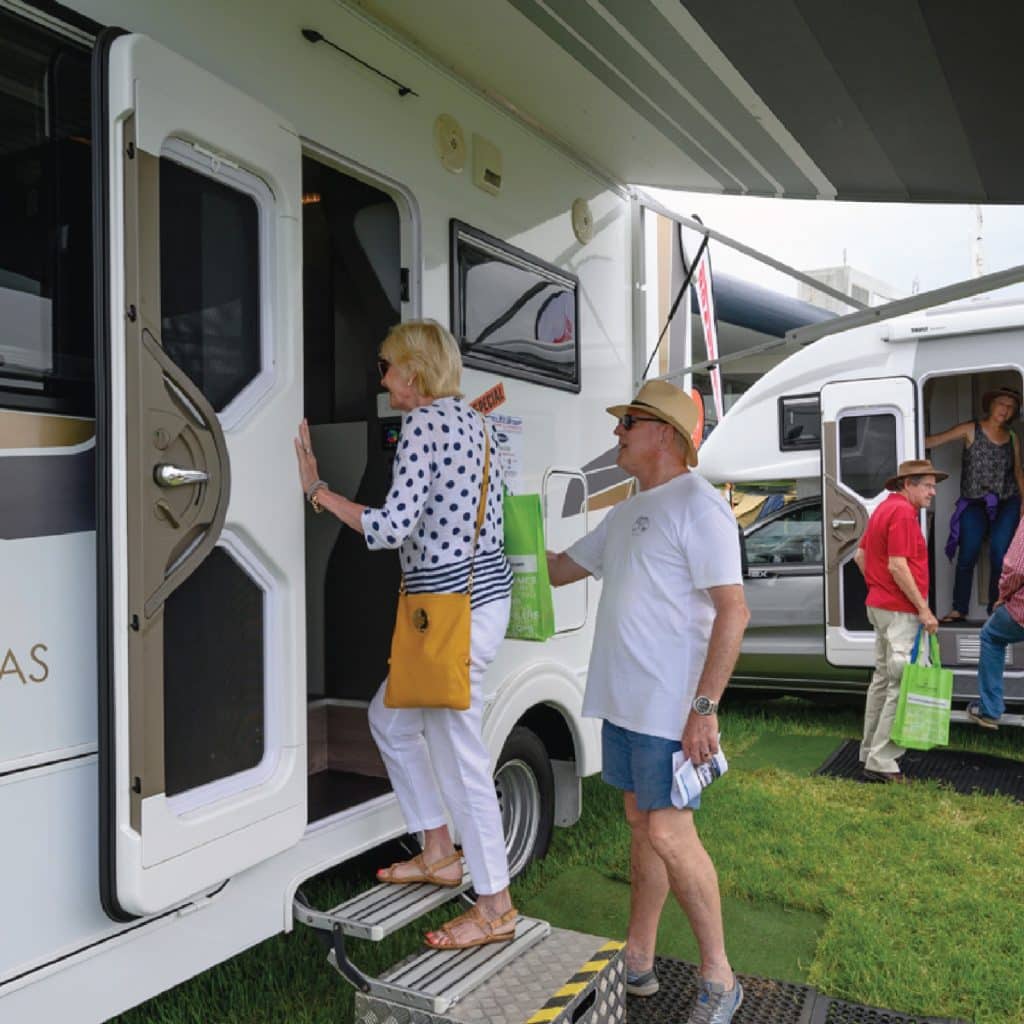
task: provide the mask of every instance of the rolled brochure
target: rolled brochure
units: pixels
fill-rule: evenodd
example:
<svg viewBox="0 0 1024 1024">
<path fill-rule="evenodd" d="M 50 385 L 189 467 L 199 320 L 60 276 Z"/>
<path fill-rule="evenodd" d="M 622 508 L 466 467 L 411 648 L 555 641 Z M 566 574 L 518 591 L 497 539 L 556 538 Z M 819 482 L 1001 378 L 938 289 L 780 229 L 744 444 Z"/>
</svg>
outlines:
<svg viewBox="0 0 1024 1024">
<path fill-rule="evenodd" d="M 673 754 L 673 782 L 671 792 L 671 799 L 674 806 L 679 809 L 699 807 L 701 792 L 716 779 L 725 774 L 728 769 L 728 763 L 720 744 L 719 750 L 706 762 L 695 765 L 680 751 Z"/>
</svg>

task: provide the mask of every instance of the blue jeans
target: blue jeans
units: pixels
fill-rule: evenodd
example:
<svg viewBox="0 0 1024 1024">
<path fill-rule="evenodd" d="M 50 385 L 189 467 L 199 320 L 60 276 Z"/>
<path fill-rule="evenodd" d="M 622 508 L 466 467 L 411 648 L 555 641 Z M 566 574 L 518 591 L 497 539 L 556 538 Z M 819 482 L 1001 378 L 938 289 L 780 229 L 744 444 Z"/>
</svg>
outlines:
<svg viewBox="0 0 1024 1024">
<path fill-rule="evenodd" d="M 1024 641 L 1024 627 L 1016 622 L 1003 605 L 994 610 L 982 629 L 979 661 L 978 682 L 980 712 L 988 718 L 999 719 L 1005 708 L 1003 697 L 1003 679 L 1007 644 Z"/>
<path fill-rule="evenodd" d="M 1004 557 L 1015 532 L 1020 516 L 1021 498 L 1017 495 L 999 502 L 995 519 L 990 523 L 984 504 L 971 504 L 964 510 L 960 522 L 960 535 L 952 602 L 954 609 L 966 617 L 969 608 L 974 572 L 985 536 L 989 533 L 989 548 L 991 568 L 989 586 L 988 603 L 989 610 L 998 596 L 998 584 Z"/>
</svg>

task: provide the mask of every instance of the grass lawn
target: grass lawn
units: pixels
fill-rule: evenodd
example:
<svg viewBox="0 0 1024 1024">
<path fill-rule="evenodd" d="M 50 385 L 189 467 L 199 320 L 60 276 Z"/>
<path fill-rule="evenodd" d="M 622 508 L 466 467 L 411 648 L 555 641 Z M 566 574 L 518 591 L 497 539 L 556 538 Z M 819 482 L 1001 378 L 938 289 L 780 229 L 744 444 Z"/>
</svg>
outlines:
<svg viewBox="0 0 1024 1024">
<path fill-rule="evenodd" d="M 810 775 L 844 736 L 859 734 L 860 715 L 787 699 L 767 704 L 743 703 L 728 707 L 721 721 L 731 771 L 706 793 L 697 824 L 719 871 L 730 955 L 740 971 L 811 983 L 829 995 L 912 1013 L 965 1018 L 979 1024 L 1020 1024 L 1024 1019 L 1024 915 L 1018 910 L 1024 886 L 1024 807 L 1004 798 L 960 796 L 934 784 L 871 786 Z M 306 929 L 277 937 L 118 1018 L 122 1024 L 335 1024 L 352 1019 L 352 991 L 325 963 L 320 945 Z M 572 830 L 558 830 L 546 861 L 532 866 L 513 886 L 517 905 L 558 925 L 621 938 L 628 908 L 628 838 L 619 795 L 594 778 L 584 781 L 584 817 Z M 307 887 L 319 906 L 332 905 L 366 884 L 380 855 L 348 864 Z M 969 726 L 953 726 L 951 745 L 1024 759 L 1024 733 L 1009 728 L 990 735 Z M 353 943 L 352 957 L 371 974 L 418 947 L 422 926 L 406 930 L 383 944 Z M 658 952 L 692 960 L 696 953 L 683 916 L 671 905 L 663 916 Z"/>
</svg>

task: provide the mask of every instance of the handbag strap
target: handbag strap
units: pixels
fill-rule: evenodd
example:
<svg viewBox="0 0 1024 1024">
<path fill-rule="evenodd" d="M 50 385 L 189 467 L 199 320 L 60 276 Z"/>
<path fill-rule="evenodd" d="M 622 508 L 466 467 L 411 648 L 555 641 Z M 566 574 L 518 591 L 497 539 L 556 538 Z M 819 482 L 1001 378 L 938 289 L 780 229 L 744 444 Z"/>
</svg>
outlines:
<svg viewBox="0 0 1024 1024">
<path fill-rule="evenodd" d="M 481 422 L 484 438 L 484 456 L 483 475 L 481 483 L 481 490 L 476 519 L 475 529 L 470 559 L 470 568 L 467 580 L 467 594 L 472 595 L 475 567 L 475 553 L 486 510 L 486 500 L 489 484 L 490 452 L 489 438 L 485 418 L 481 415 Z M 406 594 L 404 571 L 400 576 L 399 595 Z"/>
<path fill-rule="evenodd" d="M 467 594 L 472 595 L 475 567 L 475 554 L 478 540 L 484 519 L 489 482 L 490 452 L 489 438 L 485 418 L 479 412 L 484 439 L 484 456 L 483 475 L 472 548 L 470 569 L 467 581 Z"/>
</svg>

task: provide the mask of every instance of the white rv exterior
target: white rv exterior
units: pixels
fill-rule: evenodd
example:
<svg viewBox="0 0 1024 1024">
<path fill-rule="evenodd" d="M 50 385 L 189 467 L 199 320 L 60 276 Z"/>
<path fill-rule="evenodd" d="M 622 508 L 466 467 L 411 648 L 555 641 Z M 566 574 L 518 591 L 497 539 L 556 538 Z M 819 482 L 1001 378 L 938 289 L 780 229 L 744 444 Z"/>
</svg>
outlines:
<svg viewBox="0 0 1024 1024">
<path fill-rule="evenodd" d="M 901 461 L 924 456 L 924 438 L 981 415 L 981 396 L 989 389 L 1005 384 L 1020 390 L 1024 371 L 1024 305 L 965 301 L 838 332 L 812 342 L 778 364 L 740 398 L 701 448 L 700 472 L 714 482 L 790 481 L 799 497 L 821 496 L 822 543 L 813 559 L 824 580 L 823 651 L 832 667 L 865 669 L 873 665 L 873 634 L 863 612 L 863 582 L 851 559 L 869 515 L 886 494 L 882 485 Z M 959 493 L 961 446 L 955 443 L 929 452 L 934 464 L 950 476 L 939 488 L 930 516 L 922 515 L 922 526 L 931 546 L 932 605 L 942 614 L 951 602 L 953 565 L 943 554 L 951 514 Z M 977 623 L 986 617 L 987 566 L 979 564 L 969 617 L 976 625 L 939 630 L 943 665 L 954 669 L 956 698 L 975 695 L 979 643 Z M 783 588 L 791 585 L 784 574 L 776 576 L 769 568 L 752 573 L 751 586 L 767 588 L 763 597 L 785 607 Z M 1024 656 L 1012 648 L 1007 673 L 1007 700 L 1024 700 Z"/>
<path fill-rule="evenodd" d="M 114 0 L 74 0 L 74 12 L 130 34 L 109 41 L 106 76 L 108 136 L 100 231 L 108 232 L 106 283 L 95 298 L 109 307 L 109 336 L 103 339 L 100 454 L 89 400 L 45 395 L 41 373 L 54 367 L 53 298 L 12 278 L 0 280 L 6 330 L 0 374 L 0 471 L 6 470 L 0 549 L 0 817 L 4 826 L 4 926 L 0 946 L 0 1021 L 101 1021 L 291 926 L 293 895 L 304 880 L 405 831 L 397 805 L 385 784 L 311 818 L 307 784 L 312 749 L 313 707 L 360 717 L 367 695 L 345 696 L 324 659 L 338 624 L 313 601 L 341 531 L 308 515 L 297 486 L 291 437 L 310 400 L 302 298 L 311 299 L 309 238 L 303 264 L 304 173 L 377 196 L 361 220 L 368 263 L 394 301 L 394 319 L 427 316 L 449 323 L 452 220 L 462 221 L 579 279 L 579 392 L 470 366 L 462 382 L 469 398 L 503 383 L 520 491 L 545 491 L 548 542 L 562 548 L 589 525 L 583 468 L 611 446 L 611 422 L 604 409 L 633 388 L 631 281 L 636 216 L 630 195 L 347 5 L 318 0 L 190 5 Z M 582 588 L 556 597 L 556 636 L 545 645 L 506 641 L 489 674 L 485 737 L 496 761 L 513 728 L 526 725 L 544 742 L 554 770 L 556 823 L 571 824 L 579 815 L 579 779 L 600 767 L 596 726 L 579 715 L 597 591 Z M 260 288 L 247 313 L 200 300 L 198 324 L 146 318 L 157 285 L 167 306 L 176 283 L 159 278 L 157 200 L 151 193 L 162 173 L 217 185 L 196 205 L 224 203 L 223 223 L 252 214 L 253 268 Z M 253 751 L 228 751 L 228 768 L 198 769 L 184 740 L 202 712 L 202 692 L 171 710 L 170 661 L 181 678 L 224 670 L 210 650 L 228 642 L 244 613 L 236 602 L 255 601 L 263 630 L 245 650 L 258 686 L 237 699 L 258 718 Z M 220 348 L 200 368 L 204 381 L 227 381 L 217 400 L 188 383 L 159 351 L 158 334 L 190 331 L 232 338 L 233 315 L 254 317 L 260 342 L 247 371 L 232 378 L 233 348 Z M 224 485 L 208 509 L 154 488 L 142 465 L 170 436 Z M 348 416 L 313 429 L 325 475 L 353 494 L 372 444 L 366 422 Z M 90 31 L 63 23 L 58 13 L 4 0 L 0 17 L 83 64 L 93 44 Z M 196 552 L 231 578 L 226 605 L 192 569 L 190 634 L 170 622 L 170 595 Z M 443 113 L 460 124 L 468 149 L 465 171 L 453 173 L 439 159 L 434 124 Z M 300 33 L 310 25 L 416 91 L 408 96 L 324 44 L 312 45 Z M 474 135 L 501 155 L 499 194 L 473 182 Z M 336 586 L 373 608 L 372 577 L 341 571 Z M 154 568 L 149 562 L 153 530 L 187 527 Z M 573 203 L 590 214 L 593 236 L 584 245 L 573 232 Z M 230 718 L 208 728 L 206 758 L 234 724 Z M 99 562 L 93 490 L 103 506 Z M 75 378 L 83 395 L 91 390 L 91 367 Z M 89 97 L 85 72 L 80 77 L 79 106 Z"/>
</svg>

